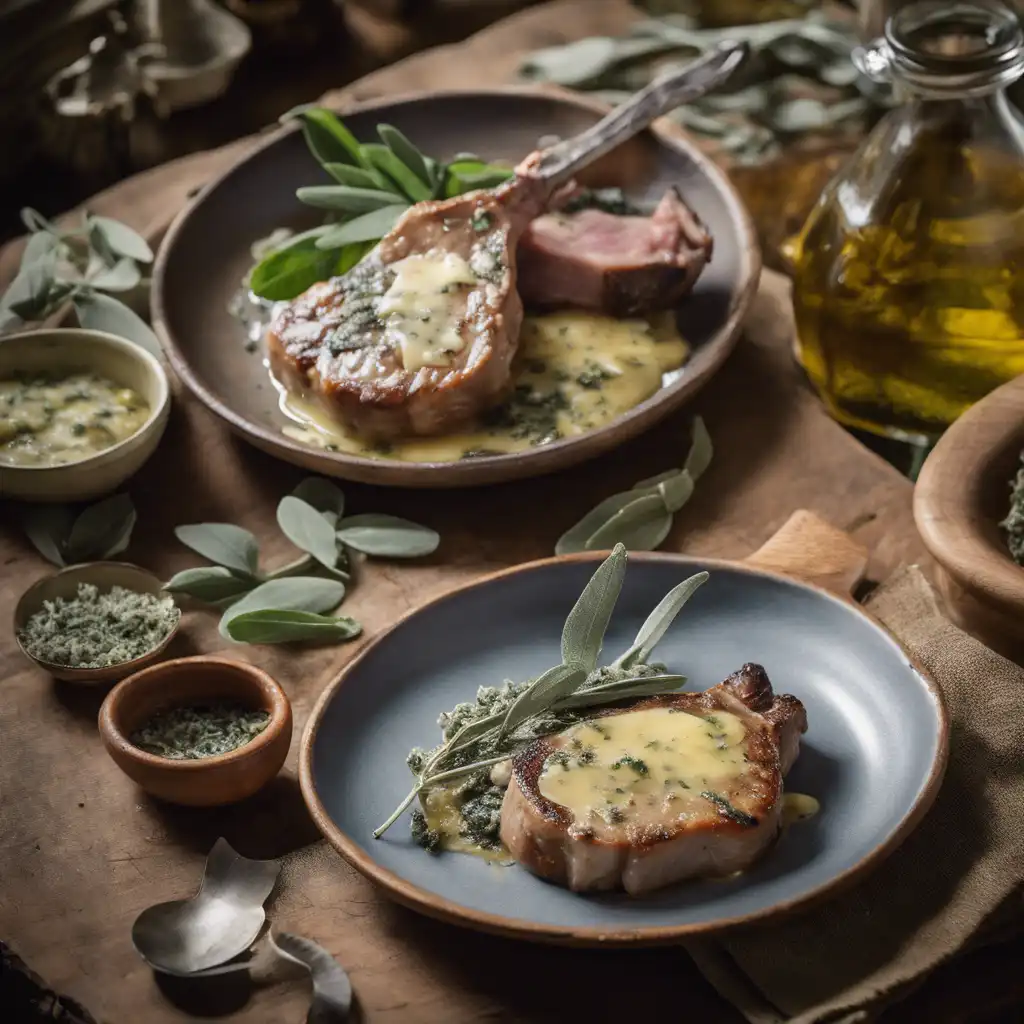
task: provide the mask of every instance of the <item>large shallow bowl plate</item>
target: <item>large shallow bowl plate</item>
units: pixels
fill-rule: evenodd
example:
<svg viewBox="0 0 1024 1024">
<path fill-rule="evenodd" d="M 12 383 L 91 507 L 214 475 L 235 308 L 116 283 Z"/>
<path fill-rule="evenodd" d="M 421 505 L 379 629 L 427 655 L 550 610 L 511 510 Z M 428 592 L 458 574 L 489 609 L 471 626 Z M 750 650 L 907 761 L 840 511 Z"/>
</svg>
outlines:
<svg viewBox="0 0 1024 1024">
<path fill-rule="evenodd" d="M 761 260 L 750 220 L 724 175 L 679 133 L 648 132 L 619 148 L 590 170 L 591 184 L 620 183 L 635 200 L 652 203 L 674 184 L 701 215 L 714 237 L 714 258 L 679 311 L 681 331 L 694 348 L 687 366 L 648 400 L 602 429 L 520 453 L 441 463 L 411 463 L 322 451 L 283 435 L 286 423 L 260 354 L 246 351 L 243 331 L 227 309 L 251 263 L 250 244 L 282 226 L 304 228 L 316 223 L 316 214 L 296 201 L 295 188 L 327 179 L 308 153 L 301 132 L 291 126 L 275 133 L 204 191 L 173 225 L 162 246 L 153 275 L 153 319 L 174 367 L 187 386 L 237 433 L 266 451 L 320 473 L 376 484 L 431 487 L 475 485 L 548 473 L 602 453 L 650 427 L 707 382 L 731 350 L 758 281 Z M 490 159 L 518 160 L 535 148 L 543 135 L 571 136 L 594 123 L 605 109 L 588 100 L 563 98 L 524 90 L 504 90 L 436 94 L 376 103 L 345 112 L 345 122 L 361 140 L 370 140 L 379 122 L 393 123 L 426 151 L 445 158 L 467 149 Z"/>
<path fill-rule="evenodd" d="M 561 623 L 597 564 L 597 557 L 551 560 L 514 569 L 454 591 L 416 611 L 375 642 L 323 693 L 304 734 L 300 761 L 303 791 L 312 813 L 329 840 L 350 862 L 402 902 L 433 916 L 489 931 L 544 941 L 578 944 L 655 943 L 777 915 L 835 891 L 875 864 L 907 835 L 930 804 L 942 777 L 946 754 L 946 718 L 937 689 L 884 630 L 847 600 L 777 574 L 742 565 L 663 555 L 633 555 L 605 647 L 611 657 L 626 647 L 649 611 L 673 585 L 702 568 L 712 574 L 663 640 L 656 655 L 702 690 L 751 660 L 763 664 L 778 691 L 793 693 L 805 703 L 810 726 L 785 789 L 811 794 L 822 803 L 818 817 L 790 828 L 760 862 L 737 878 L 683 883 L 639 899 L 618 895 L 576 895 L 540 880 L 517 866 L 500 868 L 464 854 L 428 855 L 412 843 L 405 817 L 378 841 L 371 836 L 407 792 L 412 780 L 403 760 L 411 747 L 436 743 L 438 713 L 474 696 L 478 686 L 528 678 L 558 661 Z"/>
</svg>

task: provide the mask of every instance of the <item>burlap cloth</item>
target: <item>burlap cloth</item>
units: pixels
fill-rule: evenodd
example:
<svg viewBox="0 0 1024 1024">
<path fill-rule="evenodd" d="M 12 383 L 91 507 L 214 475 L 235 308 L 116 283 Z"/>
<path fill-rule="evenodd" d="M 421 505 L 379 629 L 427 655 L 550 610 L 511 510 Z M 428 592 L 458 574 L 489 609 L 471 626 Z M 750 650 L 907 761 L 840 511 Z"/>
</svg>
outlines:
<svg viewBox="0 0 1024 1024">
<path fill-rule="evenodd" d="M 696 963 L 710 982 L 754 1024 L 848 1024 L 873 1020 L 884 1008 L 911 992 L 934 968 L 965 949 L 1009 937 L 1021 928 L 1024 905 L 1024 670 L 985 647 L 944 619 L 926 579 L 914 567 L 900 571 L 873 595 L 867 606 L 904 644 L 942 687 L 951 720 L 951 751 L 946 778 L 932 810 L 900 849 L 854 889 L 782 924 L 745 929 L 687 945 Z"/>
</svg>

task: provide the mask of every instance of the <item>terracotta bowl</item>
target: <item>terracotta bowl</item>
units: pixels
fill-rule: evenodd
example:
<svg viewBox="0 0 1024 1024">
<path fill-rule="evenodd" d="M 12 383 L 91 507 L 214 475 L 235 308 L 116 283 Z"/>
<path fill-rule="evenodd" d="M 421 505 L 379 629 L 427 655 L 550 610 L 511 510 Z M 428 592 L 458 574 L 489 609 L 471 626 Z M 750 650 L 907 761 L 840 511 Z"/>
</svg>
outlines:
<svg viewBox="0 0 1024 1024">
<path fill-rule="evenodd" d="M 106 449 L 84 459 L 57 466 L 20 466 L 0 465 L 0 498 L 13 498 L 36 502 L 71 502 L 96 498 L 112 492 L 138 471 L 154 452 L 165 430 L 171 403 L 170 385 L 164 368 L 154 356 L 129 340 L 100 331 L 72 328 L 54 328 L 9 334 L 0 339 L 0 380 L 21 373 L 64 371 L 72 369 L 94 371 L 136 392 L 149 403 L 149 416 L 135 433 Z"/>
<path fill-rule="evenodd" d="M 45 601 L 74 597 L 81 583 L 93 584 L 103 594 L 117 585 L 136 592 L 164 596 L 161 580 L 151 573 L 129 563 L 111 562 L 95 562 L 71 566 L 38 581 L 27 589 L 19 600 L 14 613 L 14 634 L 23 653 L 52 676 L 65 681 L 89 684 L 101 684 L 114 682 L 155 662 L 171 643 L 178 630 L 180 618 L 168 636 L 156 647 L 149 652 L 133 660 L 102 668 L 71 668 L 46 661 L 32 655 L 22 644 L 18 634 L 32 615 L 41 610 Z"/>
<path fill-rule="evenodd" d="M 1010 482 L 1015 475 L 1024 445 L 1024 375 L 991 392 L 949 428 L 926 460 L 914 492 L 914 515 L 922 538 L 939 565 L 938 581 L 952 619 L 998 652 L 1024 664 L 1024 571 L 1009 555 L 1004 531 L 998 525 L 1009 509 Z"/>
<path fill-rule="evenodd" d="M 143 670 L 123 680 L 109 693 L 99 712 L 99 730 L 107 750 L 119 767 L 147 793 L 171 803 L 194 806 L 214 806 L 237 802 L 257 792 L 280 771 L 289 750 L 293 725 L 290 703 L 281 687 L 264 671 L 246 663 L 225 658 L 198 656 L 169 661 Z M 147 753 L 131 743 L 128 737 L 157 712 L 180 706 L 230 700 L 270 712 L 269 725 L 251 741 L 226 754 L 192 760 L 174 760 Z"/>
</svg>

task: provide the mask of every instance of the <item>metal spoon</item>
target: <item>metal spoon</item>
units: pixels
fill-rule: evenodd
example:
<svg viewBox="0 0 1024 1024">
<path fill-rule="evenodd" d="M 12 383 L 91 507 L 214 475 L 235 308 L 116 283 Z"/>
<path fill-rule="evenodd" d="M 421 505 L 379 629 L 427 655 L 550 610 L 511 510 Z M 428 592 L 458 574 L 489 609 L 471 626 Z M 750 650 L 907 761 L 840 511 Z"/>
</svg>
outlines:
<svg viewBox="0 0 1024 1024">
<path fill-rule="evenodd" d="M 347 974 L 333 956 L 325 949 L 309 939 L 289 933 L 279 932 L 268 936 L 269 945 L 282 958 L 305 967 L 313 978 L 313 1000 L 307 1016 L 307 1024 L 344 1024 L 349 1018 L 352 1001 L 352 986 Z"/>
<path fill-rule="evenodd" d="M 191 898 L 154 905 L 141 913 L 132 927 L 132 942 L 139 954 L 155 969 L 179 976 L 190 976 L 225 965 L 247 951 L 258 937 L 266 918 L 263 904 L 272 890 L 281 867 L 279 861 L 250 860 L 237 854 L 224 838 L 219 838 L 209 854 L 200 890 Z M 245 962 L 228 966 L 227 970 L 245 969 Z"/>
</svg>

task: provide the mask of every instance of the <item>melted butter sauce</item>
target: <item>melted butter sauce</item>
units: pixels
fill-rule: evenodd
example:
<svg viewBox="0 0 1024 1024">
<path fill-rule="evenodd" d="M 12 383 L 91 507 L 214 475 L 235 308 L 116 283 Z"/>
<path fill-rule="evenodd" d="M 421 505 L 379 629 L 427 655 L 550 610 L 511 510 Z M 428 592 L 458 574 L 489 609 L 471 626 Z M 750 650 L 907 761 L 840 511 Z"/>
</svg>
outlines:
<svg viewBox="0 0 1024 1024">
<path fill-rule="evenodd" d="M 783 795 L 782 808 L 782 818 L 784 827 L 808 820 L 816 815 L 820 809 L 820 804 L 818 800 L 810 795 L 798 793 L 788 793 Z"/>
<path fill-rule="evenodd" d="M 744 772 L 746 730 L 738 717 L 722 710 L 700 716 L 663 707 L 610 716 L 576 725 L 562 734 L 561 749 L 549 757 L 539 778 L 540 794 L 571 812 L 576 827 L 591 829 L 599 836 L 618 827 L 656 825 L 694 815 L 718 816 L 719 806 L 704 794 L 714 793 Z"/>
<path fill-rule="evenodd" d="M 413 438 L 392 444 L 385 449 L 373 447 L 332 420 L 314 404 L 292 394 L 277 382 L 281 411 L 293 422 L 282 428 L 286 435 L 309 445 L 366 457 L 387 458 L 410 462 L 449 462 L 476 455 L 518 452 L 563 437 L 575 436 L 605 425 L 650 397 L 662 386 L 664 375 L 683 366 L 689 350 L 670 314 L 649 320 L 622 320 L 590 314 L 567 312 L 525 318 L 522 329 L 513 397 L 473 430 L 427 438 Z"/>
<path fill-rule="evenodd" d="M 63 375 L 37 376 L 0 380 L 0 464 L 42 467 L 63 465 L 83 460 L 107 449 L 136 433 L 149 418 L 149 405 L 137 393 L 95 373 L 74 372 Z"/>
<path fill-rule="evenodd" d="M 447 851 L 470 854 L 497 865 L 507 865 L 513 862 L 507 848 L 502 845 L 496 848 L 483 847 L 460 834 L 462 819 L 455 798 L 457 783 L 451 786 L 440 784 L 429 789 L 421 801 L 421 807 L 427 827 L 441 835 L 443 849 Z"/>
</svg>

